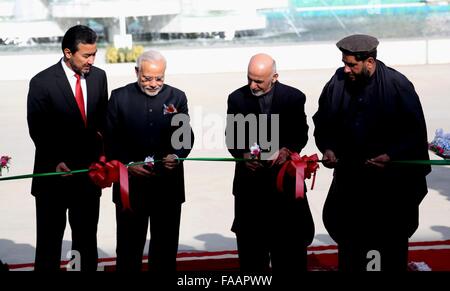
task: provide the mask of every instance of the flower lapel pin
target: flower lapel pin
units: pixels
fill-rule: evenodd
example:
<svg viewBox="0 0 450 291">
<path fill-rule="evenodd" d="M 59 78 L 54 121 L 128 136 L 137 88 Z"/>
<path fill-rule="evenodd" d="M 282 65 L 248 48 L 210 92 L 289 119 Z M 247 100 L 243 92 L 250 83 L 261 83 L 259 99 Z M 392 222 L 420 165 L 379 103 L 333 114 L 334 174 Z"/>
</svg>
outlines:
<svg viewBox="0 0 450 291">
<path fill-rule="evenodd" d="M 173 104 L 169 104 L 169 105 L 164 104 L 163 113 L 164 115 L 168 114 L 172 114 L 177 113 L 177 109 L 176 108 Z"/>
</svg>

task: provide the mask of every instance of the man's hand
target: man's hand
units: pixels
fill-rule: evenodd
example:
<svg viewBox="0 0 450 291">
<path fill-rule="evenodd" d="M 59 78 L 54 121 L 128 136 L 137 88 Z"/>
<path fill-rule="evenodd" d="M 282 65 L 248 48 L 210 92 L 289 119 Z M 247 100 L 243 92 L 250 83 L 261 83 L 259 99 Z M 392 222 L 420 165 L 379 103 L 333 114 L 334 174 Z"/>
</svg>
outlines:
<svg viewBox="0 0 450 291">
<path fill-rule="evenodd" d="M 148 170 L 144 168 L 144 165 L 135 165 L 137 166 L 132 166 L 128 167 L 128 171 L 130 175 L 140 177 L 150 177 L 155 175 L 156 174 L 152 171 L 148 171 Z"/>
<path fill-rule="evenodd" d="M 170 154 L 165 157 L 164 157 L 162 161 L 165 168 L 169 170 L 173 170 L 179 163 L 178 156 L 174 154 Z"/>
<path fill-rule="evenodd" d="M 68 167 L 64 162 L 60 162 L 56 167 L 56 172 L 67 172 L 72 171 Z M 68 174 L 66 175 L 61 175 L 64 177 L 70 176 L 73 174 Z"/>
<path fill-rule="evenodd" d="M 281 165 L 286 162 L 291 153 L 290 150 L 285 147 L 283 147 L 278 151 L 278 155 L 276 159 L 274 161 L 273 159 L 272 165 Z"/>
<path fill-rule="evenodd" d="M 252 171 L 256 171 L 258 169 L 262 168 L 263 166 L 260 160 L 255 159 L 251 161 L 246 161 L 245 164 L 246 168 Z M 243 158 L 246 159 L 251 159 L 252 157 L 250 152 L 246 153 L 244 153 Z"/>
<path fill-rule="evenodd" d="M 330 168 L 330 169 L 335 167 L 338 161 L 333 151 L 331 150 L 325 150 L 324 154 L 323 155 L 322 162 L 325 167 Z"/>
<path fill-rule="evenodd" d="M 370 159 L 366 161 L 366 164 L 375 166 L 379 168 L 384 168 L 389 161 L 390 161 L 390 157 L 386 154 L 383 154 L 376 157 Z"/>
</svg>

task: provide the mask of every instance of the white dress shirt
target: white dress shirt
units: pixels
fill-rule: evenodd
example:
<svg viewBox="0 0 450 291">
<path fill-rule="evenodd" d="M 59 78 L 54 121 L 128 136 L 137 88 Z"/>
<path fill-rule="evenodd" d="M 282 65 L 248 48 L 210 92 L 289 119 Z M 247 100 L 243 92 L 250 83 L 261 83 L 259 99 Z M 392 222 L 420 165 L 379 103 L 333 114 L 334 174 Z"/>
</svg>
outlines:
<svg viewBox="0 0 450 291">
<path fill-rule="evenodd" d="M 75 76 L 76 73 L 70 68 L 68 67 L 64 61 L 64 58 L 61 58 L 61 63 L 67 78 L 70 84 L 74 97 L 76 94 L 76 85 L 77 79 Z M 84 106 L 86 115 L 87 117 L 87 100 L 88 96 L 87 95 L 87 91 L 86 80 L 83 75 L 81 75 L 80 80 L 81 82 L 81 86 L 83 94 Z"/>
</svg>

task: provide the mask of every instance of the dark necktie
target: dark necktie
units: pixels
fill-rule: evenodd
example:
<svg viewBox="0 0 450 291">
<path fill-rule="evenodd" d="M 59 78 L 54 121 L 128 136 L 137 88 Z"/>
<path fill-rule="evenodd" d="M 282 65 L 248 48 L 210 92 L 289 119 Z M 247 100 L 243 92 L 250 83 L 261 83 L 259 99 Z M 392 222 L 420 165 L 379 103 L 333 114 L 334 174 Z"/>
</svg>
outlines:
<svg viewBox="0 0 450 291">
<path fill-rule="evenodd" d="M 86 116 L 84 103 L 83 92 L 81 86 L 80 74 L 75 74 L 76 80 L 77 78 L 76 85 L 75 96 L 76 102 L 80 111 L 82 117 L 84 122 L 85 126 L 87 125 L 87 120 Z"/>
</svg>

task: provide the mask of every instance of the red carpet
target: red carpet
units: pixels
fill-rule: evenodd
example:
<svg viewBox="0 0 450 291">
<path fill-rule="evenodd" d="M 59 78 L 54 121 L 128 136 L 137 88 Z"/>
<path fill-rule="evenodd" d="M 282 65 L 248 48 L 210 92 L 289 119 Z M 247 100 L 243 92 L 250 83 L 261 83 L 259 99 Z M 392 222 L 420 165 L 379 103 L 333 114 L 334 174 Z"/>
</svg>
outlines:
<svg viewBox="0 0 450 291">
<path fill-rule="evenodd" d="M 450 271 L 450 240 L 444 241 L 418 242 L 410 243 L 409 256 L 410 263 L 409 266 L 410 271 L 422 271 L 426 270 L 437 271 Z M 239 266 L 237 253 L 234 249 L 229 251 L 201 252 L 179 252 L 177 260 L 177 269 L 182 272 L 185 271 L 238 271 Z M 308 270 L 313 271 L 333 271 L 337 270 L 337 249 L 335 245 L 327 246 L 313 246 L 308 249 Z M 106 271 L 114 271 L 115 267 L 115 258 L 101 258 L 99 261 L 99 269 Z M 12 264 L 8 266 L 11 271 L 28 270 L 33 270 L 33 263 L 28 264 Z M 148 259 L 144 256 L 144 270 Z M 68 263 L 62 262 L 62 268 Z"/>
</svg>

